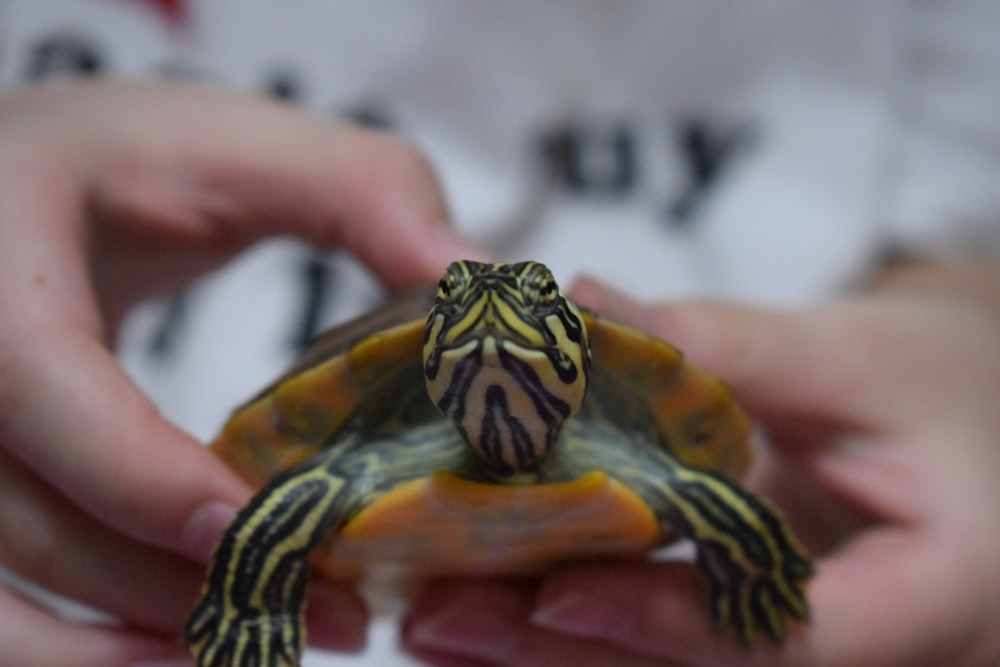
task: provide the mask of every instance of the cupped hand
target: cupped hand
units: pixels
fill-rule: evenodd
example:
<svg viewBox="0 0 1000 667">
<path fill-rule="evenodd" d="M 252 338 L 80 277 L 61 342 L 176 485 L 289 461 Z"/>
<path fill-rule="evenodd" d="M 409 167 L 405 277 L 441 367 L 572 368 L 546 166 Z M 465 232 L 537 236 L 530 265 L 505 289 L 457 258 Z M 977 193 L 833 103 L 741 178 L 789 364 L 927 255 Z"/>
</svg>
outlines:
<svg viewBox="0 0 1000 667">
<path fill-rule="evenodd" d="M 119 619 L 115 624 L 70 624 L 8 588 L 0 588 L 0 665 L 112 666 L 185 655 L 176 640 L 196 595 L 212 545 L 250 491 L 198 443 L 164 421 L 122 372 L 108 347 L 121 316 L 138 300 L 193 278 L 264 236 L 287 234 L 352 251 L 393 288 L 435 279 L 450 259 L 476 253 L 446 227 L 448 215 L 432 170 L 417 153 L 392 139 L 344 124 L 306 116 L 271 101 L 184 87 L 100 83 L 56 85 L 0 98 L 0 494 L 0 563 L 22 578 Z M 347 648 L 360 646 L 367 613 L 355 596 L 341 590 L 320 590 L 325 642 Z"/>
<path fill-rule="evenodd" d="M 995 665 L 1000 659 L 1000 526 L 990 514 L 1000 501 L 1000 317 L 981 304 L 940 291 L 891 290 L 844 299 L 804 311 L 780 311 L 707 303 L 645 307 L 588 280 L 573 289 L 578 301 L 674 342 L 695 362 L 730 383 L 741 401 L 765 428 L 769 443 L 759 455 L 747 484 L 778 503 L 816 556 L 817 572 L 809 587 L 811 620 L 793 626 L 784 646 L 763 642 L 747 650 L 729 634 L 711 631 L 702 587 L 693 566 L 684 562 L 649 565 L 581 565 L 555 571 L 539 582 L 456 581 L 435 585 L 417 601 L 404 626 L 404 643 L 415 654 L 436 665 L 532 665 L 857 666 Z"/>
</svg>

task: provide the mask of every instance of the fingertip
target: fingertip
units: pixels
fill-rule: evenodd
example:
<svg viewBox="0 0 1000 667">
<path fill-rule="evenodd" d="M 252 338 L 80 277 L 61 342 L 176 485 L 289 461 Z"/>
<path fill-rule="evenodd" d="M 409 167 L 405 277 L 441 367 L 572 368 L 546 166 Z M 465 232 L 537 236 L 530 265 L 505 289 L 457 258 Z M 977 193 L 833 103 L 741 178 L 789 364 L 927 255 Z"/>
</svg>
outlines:
<svg viewBox="0 0 1000 667">
<path fill-rule="evenodd" d="M 604 316 L 652 333 L 654 325 L 653 318 L 654 307 L 643 304 L 621 290 L 590 276 L 584 275 L 577 279 L 569 289 L 570 296 L 581 305 L 595 311 Z"/>
<path fill-rule="evenodd" d="M 606 310 L 606 286 L 596 278 L 586 274 L 584 274 L 575 279 L 566 292 L 580 305 L 598 311 L 602 312 Z"/>
<path fill-rule="evenodd" d="M 608 604 L 628 608 L 630 614 L 643 612 L 646 604 L 659 600 L 672 600 L 671 605 L 682 609 L 685 615 L 692 614 L 692 607 L 703 605 L 703 591 L 693 564 L 685 561 L 672 561 L 659 563 L 620 563 L 614 562 L 577 565 L 556 570 L 547 576 L 540 586 L 535 605 L 535 614 L 546 615 L 551 609 L 564 605 L 563 600 L 585 596 L 606 600 Z"/>
<path fill-rule="evenodd" d="M 336 200 L 329 200 L 334 217 L 333 241 L 344 245 L 370 267 L 390 289 L 398 289 L 436 281 L 449 263 L 459 259 L 488 260 L 490 254 L 466 238 L 451 222 L 452 216 L 434 166 L 419 150 L 397 138 L 377 133 L 369 133 L 357 138 L 369 149 L 362 150 L 363 158 L 340 173 L 342 181 L 331 185 L 331 191 L 345 195 Z"/>
<path fill-rule="evenodd" d="M 750 654 L 733 633 L 721 632 L 713 625 L 703 583 L 692 564 L 685 561 L 641 564 L 607 564 L 585 565 L 552 573 L 541 587 L 531 619 L 534 625 L 582 641 L 599 641 L 618 647 L 629 654 L 652 659 L 658 664 L 672 664 L 675 659 L 687 665 L 745 664 L 749 666 L 778 664 L 770 647 L 760 643 Z"/>
<path fill-rule="evenodd" d="M 672 654 L 678 644 L 685 644 L 710 632 L 708 611 L 704 604 L 703 593 L 690 565 L 685 563 L 635 565 L 617 564 L 585 565 L 558 571 L 546 578 L 539 591 L 531 618 L 533 623 L 550 630 L 583 638 L 604 640 L 621 645 L 633 645 L 642 651 L 665 656 Z"/>
<path fill-rule="evenodd" d="M 601 312 L 606 314 L 612 307 L 615 296 L 625 297 L 620 291 L 615 289 L 606 283 L 595 277 L 587 274 L 583 274 L 575 279 L 567 291 L 573 299 L 581 305 Z"/>
<path fill-rule="evenodd" d="M 119 479 L 128 482 L 127 491 L 132 498 L 146 489 L 146 494 L 128 506 L 123 505 L 112 519 L 114 524 L 143 541 L 166 548 L 201 563 L 207 563 L 226 530 L 253 494 L 253 489 L 208 448 L 157 417 L 154 421 L 145 422 L 151 445 L 144 466 L 122 466 Z"/>
<path fill-rule="evenodd" d="M 474 243 L 449 223 L 442 223 L 434 228 L 429 238 L 441 271 L 450 263 L 457 260 L 468 260 L 484 262 L 494 261 L 492 255 L 485 249 Z"/>
<path fill-rule="evenodd" d="M 594 310 L 602 316 L 630 326 L 675 345 L 689 358 L 715 374 L 725 365 L 724 361 L 717 361 L 720 353 L 726 306 L 717 303 L 701 302 L 679 302 L 650 305 L 640 302 L 625 292 L 590 276 L 582 276 L 570 287 L 570 294 L 580 304 Z"/>
<path fill-rule="evenodd" d="M 448 223 L 439 221 L 432 224 L 414 222 L 404 228 L 391 247 L 387 247 L 372 257 L 372 268 L 392 290 L 436 282 L 449 264 L 458 260 L 493 261 L 486 250 L 473 243 Z M 357 251 L 364 256 L 364 248 Z"/>
<path fill-rule="evenodd" d="M 570 590 L 558 594 L 548 593 L 536 606 L 530 617 L 531 622 L 538 627 L 579 637 L 600 639 L 621 643 L 625 643 L 634 632 L 634 615 L 630 606 L 622 604 L 618 601 L 584 591 Z"/>
<path fill-rule="evenodd" d="M 436 582 L 423 590 L 406 615 L 403 625 L 403 641 L 409 648 L 434 653 L 457 655 L 469 658 L 503 661 L 507 659 L 520 641 L 531 606 L 534 589 L 530 582 L 489 580 L 462 579 Z"/>
<path fill-rule="evenodd" d="M 236 517 L 239 511 L 237 507 L 229 503 L 218 501 L 210 501 L 193 510 L 182 531 L 181 538 L 181 549 L 184 554 L 201 562 L 207 562 L 226 529 Z"/>
<path fill-rule="evenodd" d="M 589 277 L 583 277 L 572 286 L 571 293 L 581 304 L 592 308 L 605 317 L 631 326 L 668 342 L 680 349 L 687 359 L 712 374 L 730 383 L 740 395 L 755 402 L 781 404 L 789 394 L 801 397 L 793 387 L 802 383 L 789 380 L 810 370 L 821 339 L 810 339 L 816 328 L 797 313 L 717 301 L 681 301 L 648 305 L 637 301 L 622 291 Z"/>
</svg>

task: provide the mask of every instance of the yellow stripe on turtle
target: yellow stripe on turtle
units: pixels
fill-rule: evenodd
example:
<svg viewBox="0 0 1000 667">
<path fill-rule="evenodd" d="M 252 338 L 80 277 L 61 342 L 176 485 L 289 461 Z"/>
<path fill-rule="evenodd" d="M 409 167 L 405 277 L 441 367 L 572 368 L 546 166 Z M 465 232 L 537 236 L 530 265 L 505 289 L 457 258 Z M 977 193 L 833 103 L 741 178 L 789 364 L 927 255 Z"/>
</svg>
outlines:
<svg viewBox="0 0 1000 667">
<path fill-rule="evenodd" d="M 292 370 L 237 410 L 212 448 L 247 480 L 262 489 L 224 533 L 200 601 L 188 622 L 184 638 L 195 647 L 199 667 L 295 665 L 304 645 L 303 605 L 308 553 L 315 547 L 311 564 L 329 576 L 353 578 L 388 569 L 397 577 L 411 575 L 530 573 L 573 558 L 641 557 L 653 547 L 678 535 L 693 540 L 707 590 L 711 618 L 749 644 L 763 631 L 777 642 L 784 638 L 786 617 L 807 618 L 805 583 L 813 571 L 808 556 L 773 506 L 734 484 L 750 463 L 750 422 L 725 384 L 686 363 L 681 353 L 667 343 L 578 309 L 558 288 L 545 266 L 530 262 L 505 265 L 456 262 L 443 277 L 432 309 L 424 296 L 404 302 L 323 336 Z"/>
</svg>

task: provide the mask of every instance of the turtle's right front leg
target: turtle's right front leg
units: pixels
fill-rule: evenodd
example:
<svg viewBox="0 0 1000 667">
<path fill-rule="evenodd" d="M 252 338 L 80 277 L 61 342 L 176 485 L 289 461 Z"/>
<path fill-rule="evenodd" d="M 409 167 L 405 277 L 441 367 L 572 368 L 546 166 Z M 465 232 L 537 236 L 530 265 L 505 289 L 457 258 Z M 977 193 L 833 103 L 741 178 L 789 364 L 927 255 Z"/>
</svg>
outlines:
<svg viewBox="0 0 1000 667">
<path fill-rule="evenodd" d="M 199 667 L 297 667 L 305 645 L 305 632 L 303 620 L 304 595 L 308 566 L 306 556 L 331 527 L 342 523 L 351 498 L 349 481 L 321 454 L 282 474 L 261 490 L 228 528 L 216 550 L 201 598 L 186 624 L 184 638 L 191 646 Z"/>
</svg>

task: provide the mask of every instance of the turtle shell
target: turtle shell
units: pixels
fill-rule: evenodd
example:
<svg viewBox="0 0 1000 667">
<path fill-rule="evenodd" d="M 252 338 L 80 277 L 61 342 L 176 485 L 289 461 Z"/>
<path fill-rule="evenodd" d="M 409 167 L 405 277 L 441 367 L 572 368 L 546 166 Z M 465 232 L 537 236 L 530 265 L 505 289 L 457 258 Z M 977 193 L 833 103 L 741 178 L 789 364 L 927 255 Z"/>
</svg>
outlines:
<svg viewBox="0 0 1000 667">
<path fill-rule="evenodd" d="M 440 470 L 405 480 L 372 494 L 372 501 L 357 511 L 341 530 L 313 553 L 313 569 L 340 581 L 368 574 L 379 576 L 534 572 L 561 561 L 593 557 L 644 557 L 651 549 L 672 539 L 673 534 L 626 484 L 596 469 L 568 481 L 499 485 L 469 472 Z M 279 473 L 329 447 L 391 447 L 394 456 L 426 462 L 440 448 L 453 447 L 460 437 L 449 421 L 435 410 L 424 390 L 421 359 L 425 322 L 434 294 L 432 289 L 403 295 L 374 313 L 325 333 L 285 375 L 236 410 L 212 446 L 213 451 L 256 489 Z M 750 423 L 724 384 L 688 363 L 673 345 L 583 310 L 592 352 L 591 380 L 583 408 L 567 425 L 565 436 L 599 444 L 612 433 L 627 435 L 636 447 L 665 447 L 680 461 L 734 479 L 748 466 Z M 374 490 L 384 481 L 372 479 Z"/>
</svg>

